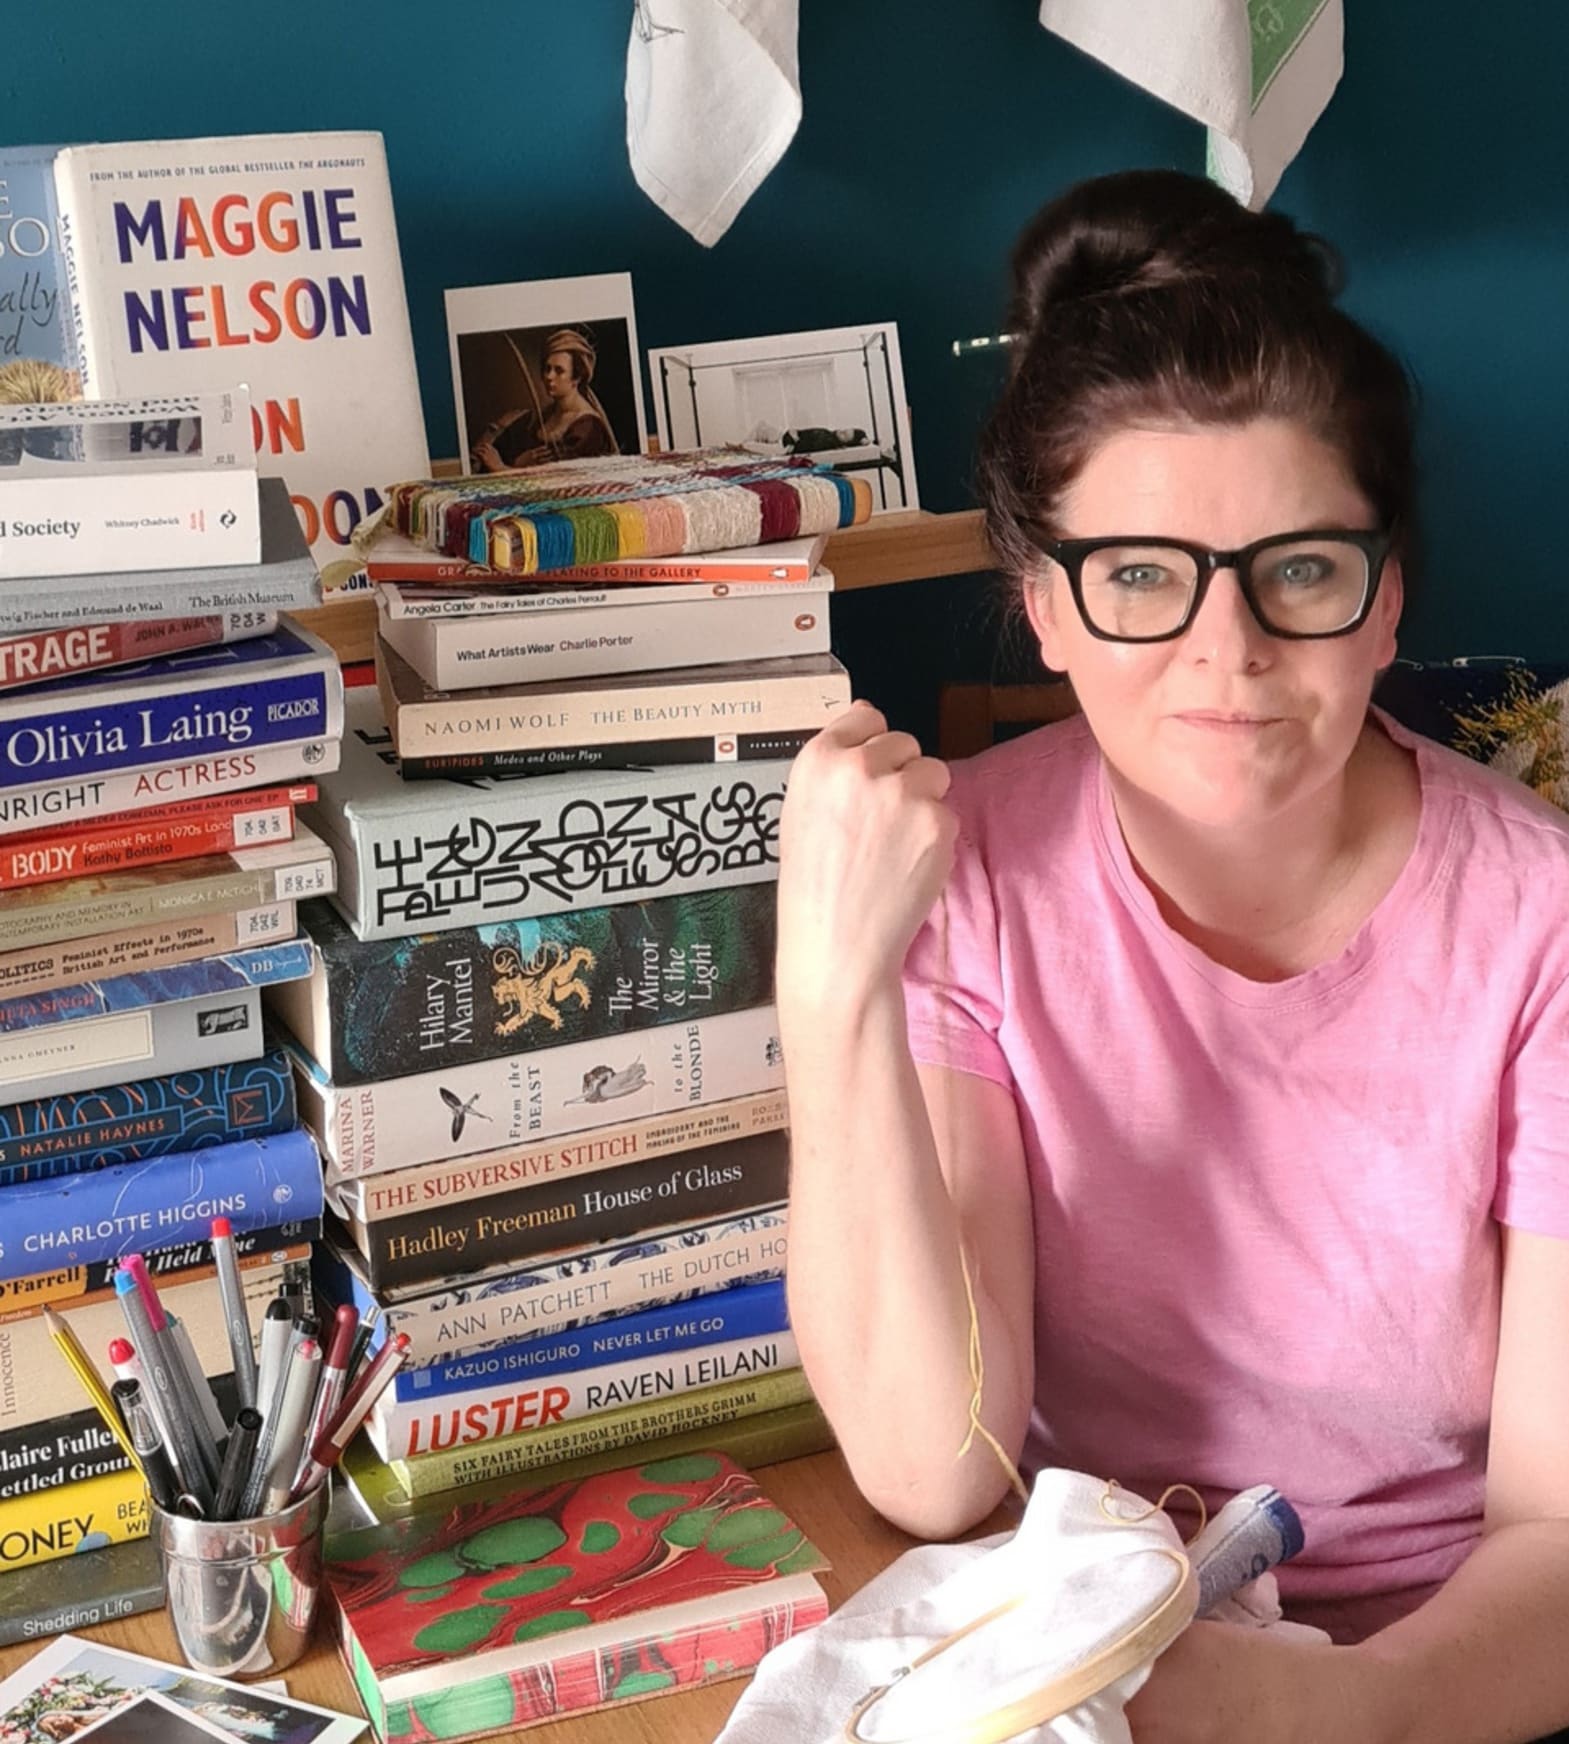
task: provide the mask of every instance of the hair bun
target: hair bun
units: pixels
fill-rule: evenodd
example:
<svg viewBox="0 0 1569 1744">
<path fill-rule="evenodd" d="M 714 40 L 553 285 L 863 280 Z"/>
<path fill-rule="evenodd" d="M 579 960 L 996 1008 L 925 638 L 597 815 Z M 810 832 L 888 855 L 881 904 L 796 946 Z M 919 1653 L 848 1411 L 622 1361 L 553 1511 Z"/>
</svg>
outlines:
<svg viewBox="0 0 1569 1744">
<path fill-rule="evenodd" d="M 1086 299 L 1208 279 L 1224 280 L 1247 274 L 1294 282 L 1304 291 L 1329 301 L 1343 282 L 1338 255 L 1320 238 L 1302 231 L 1280 213 L 1249 211 L 1218 186 L 1180 171 L 1139 169 L 1087 180 L 1045 206 L 1024 231 L 1013 253 L 1012 331 L 1031 334 L 1057 307 Z"/>
</svg>

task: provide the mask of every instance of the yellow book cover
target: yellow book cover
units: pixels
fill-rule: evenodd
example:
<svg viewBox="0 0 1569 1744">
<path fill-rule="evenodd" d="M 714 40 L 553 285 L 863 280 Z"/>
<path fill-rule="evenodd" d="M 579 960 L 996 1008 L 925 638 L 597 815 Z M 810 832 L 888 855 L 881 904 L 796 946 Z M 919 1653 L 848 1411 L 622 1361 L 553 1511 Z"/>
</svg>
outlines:
<svg viewBox="0 0 1569 1744">
<path fill-rule="evenodd" d="M 387 1463 L 409 1496 L 421 1496 L 502 1476 L 526 1474 L 558 1462 L 608 1450 L 626 1448 L 679 1431 L 705 1429 L 808 1400 L 812 1395 L 800 1367 L 739 1378 L 667 1399 L 646 1401 L 502 1438 Z"/>
<path fill-rule="evenodd" d="M 148 1502 L 144 1480 L 138 1471 L 127 1469 L 79 1482 L 0 1501 L 0 1572 L 8 1572 L 77 1552 L 118 1544 L 146 1536 L 149 1529 Z"/>
</svg>

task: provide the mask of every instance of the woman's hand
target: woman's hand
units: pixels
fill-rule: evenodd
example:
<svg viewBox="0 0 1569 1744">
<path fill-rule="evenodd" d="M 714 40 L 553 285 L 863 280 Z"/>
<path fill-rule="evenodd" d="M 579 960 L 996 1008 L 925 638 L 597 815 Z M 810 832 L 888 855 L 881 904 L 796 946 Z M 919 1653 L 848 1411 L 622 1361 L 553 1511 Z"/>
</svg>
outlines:
<svg viewBox="0 0 1569 1744">
<path fill-rule="evenodd" d="M 1351 1649 L 1286 1633 L 1231 1623 L 1197 1620 L 1157 1660 L 1148 1680 L 1125 1708 L 1135 1744 L 1364 1744 L 1377 1735 L 1360 1657 Z"/>
<path fill-rule="evenodd" d="M 859 700 L 807 742 L 792 765 L 781 823 L 781 858 L 778 897 L 778 996 L 782 1005 L 797 998 L 813 1003 L 896 981 L 910 944 L 943 889 L 951 869 L 957 821 L 944 801 L 950 779 L 946 764 L 922 755 L 918 742 L 908 734 L 889 732 L 883 714 Z"/>
<path fill-rule="evenodd" d="M 474 471 L 489 472 L 498 472 L 506 469 L 492 439 L 483 439 L 475 443 L 471 451 L 471 465 Z"/>
</svg>

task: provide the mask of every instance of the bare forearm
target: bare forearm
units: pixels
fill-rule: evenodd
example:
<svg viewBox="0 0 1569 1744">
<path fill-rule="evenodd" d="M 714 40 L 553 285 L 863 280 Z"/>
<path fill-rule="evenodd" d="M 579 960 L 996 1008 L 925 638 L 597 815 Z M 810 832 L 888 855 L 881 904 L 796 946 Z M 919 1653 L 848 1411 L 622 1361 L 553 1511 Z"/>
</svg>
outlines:
<svg viewBox="0 0 1569 1744">
<path fill-rule="evenodd" d="M 1368 1744 L 1523 1744 L 1569 1724 L 1569 1655 L 1565 1654 L 1564 1629 L 1569 1613 L 1569 1519 L 1503 1526 L 1486 1536 L 1463 1566 L 1424 1606 L 1355 1648 L 1373 1722 Z"/>
<path fill-rule="evenodd" d="M 852 1008 L 780 1003 L 789 1081 L 793 1143 L 789 1285 L 791 1316 L 809 1375 L 863 1492 L 890 1519 L 920 1536 L 947 1537 L 986 1517 L 1008 1487 L 1003 1466 L 981 1436 L 959 1457 L 971 1422 L 970 1311 L 961 1264 L 960 1219 L 945 1183 L 919 1080 L 907 1045 L 902 997 L 896 982 Z M 1014 1458 L 1023 1441 L 1030 1392 L 1028 1327 L 1005 1326 L 989 1286 L 985 1254 L 970 1253 L 969 1265 L 985 1367 L 982 1421 Z"/>
</svg>

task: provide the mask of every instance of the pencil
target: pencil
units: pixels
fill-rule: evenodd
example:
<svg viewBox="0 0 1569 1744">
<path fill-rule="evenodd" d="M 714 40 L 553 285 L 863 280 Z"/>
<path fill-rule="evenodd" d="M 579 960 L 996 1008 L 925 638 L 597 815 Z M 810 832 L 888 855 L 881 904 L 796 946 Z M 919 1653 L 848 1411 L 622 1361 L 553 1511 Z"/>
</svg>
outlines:
<svg viewBox="0 0 1569 1744">
<path fill-rule="evenodd" d="M 92 1404 L 138 1472 L 143 1472 L 142 1464 L 127 1430 L 97 1372 L 78 1339 L 68 1324 L 52 1307 L 44 1305 L 43 1314 L 48 1332 L 63 1355 Z"/>
</svg>

